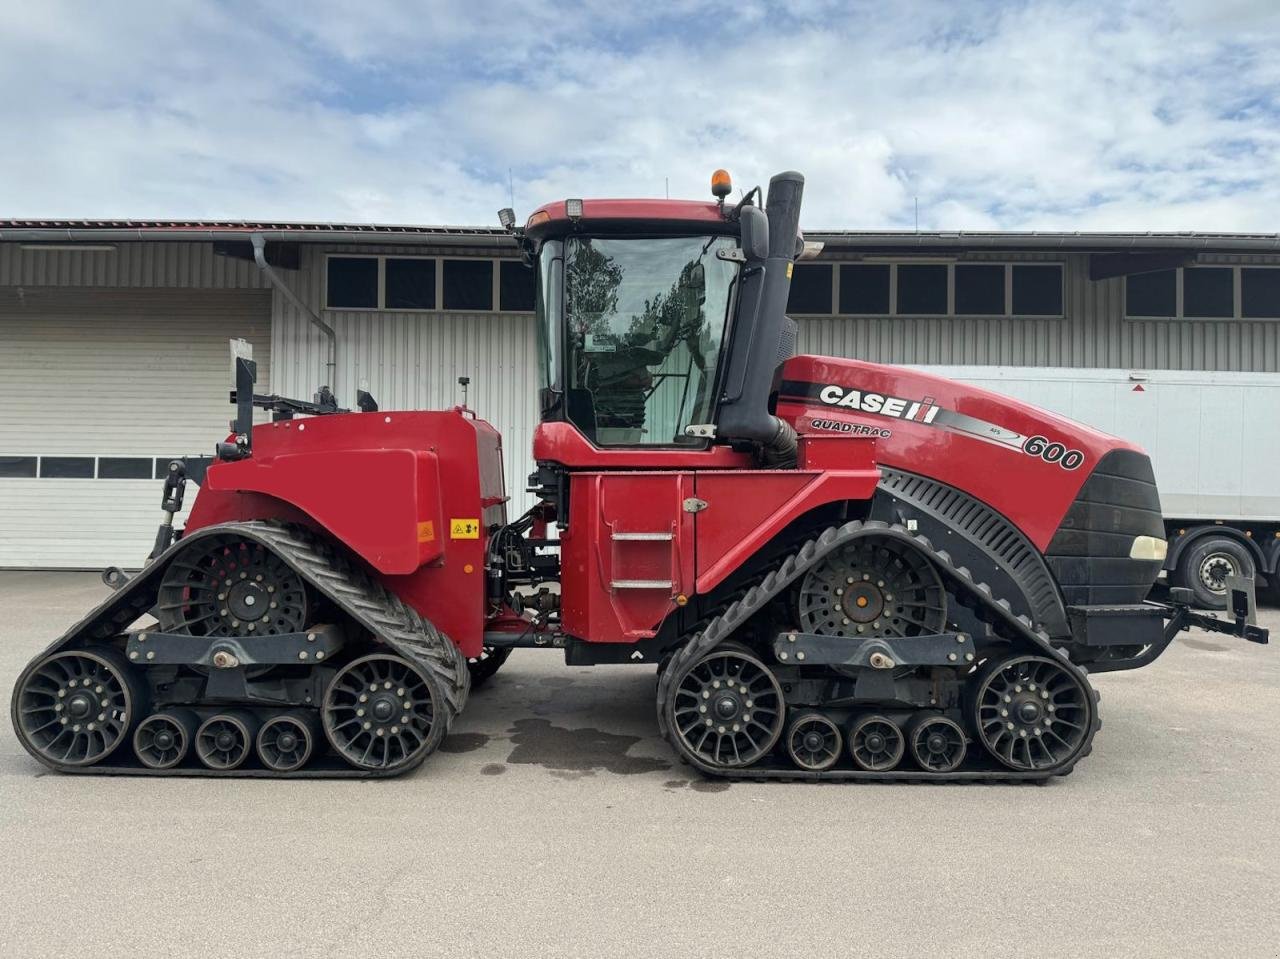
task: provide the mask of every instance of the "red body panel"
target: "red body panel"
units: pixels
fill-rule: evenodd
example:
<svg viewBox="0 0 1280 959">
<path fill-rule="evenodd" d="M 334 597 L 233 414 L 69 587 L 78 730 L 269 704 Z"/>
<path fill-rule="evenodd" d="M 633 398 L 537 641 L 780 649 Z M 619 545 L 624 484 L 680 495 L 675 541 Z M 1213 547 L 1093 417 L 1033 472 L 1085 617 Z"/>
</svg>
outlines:
<svg viewBox="0 0 1280 959">
<path fill-rule="evenodd" d="M 662 447 L 646 448 L 602 448 L 595 446 L 574 426 L 566 422 L 543 422 L 535 430 L 533 441 L 534 461 L 559 463 L 578 468 L 658 470 L 663 469 L 700 469 L 751 468 L 754 462 L 749 454 L 735 452 L 727 446 L 714 446 L 704 449 Z"/>
<path fill-rule="evenodd" d="M 725 227 L 726 221 L 719 203 L 703 201 L 636 199 L 588 199 L 583 201 L 583 220 L 594 220 L 661 222 L 665 225 L 689 223 L 692 228 Z M 530 222 L 541 213 L 546 213 L 551 222 L 569 220 L 564 200 L 544 205 L 530 215 Z M 533 224 L 532 231 L 538 232 L 539 224 Z"/>
<path fill-rule="evenodd" d="M 777 412 L 804 433 L 853 438 L 859 435 L 874 438 L 877 463 L 919 473 L 964 490 L 999 511 L 1021 529 L 1041 551 L 1045 550 L 1085 480 L 1106 451 L 1137 446 L 1020 401 L 916 370 L 838 358 L 799 355 L 785 362 Z"/>
<path fill-rule="evenodd" d="M 446 633 L 469 656 L 480 652 L 484 626 L 484 572 L 488 525 L 506 521 L 499 435 L 490 425 L 460 411 L 341 414 L 263 424 L 254 429 L 252 455 L 246 459 L 212 464 L 191 512 L 188 530 L 231 520 L 273 518 L 304 522 L 331 533 L 379 573 L 388 587 Z"/>
</svg>

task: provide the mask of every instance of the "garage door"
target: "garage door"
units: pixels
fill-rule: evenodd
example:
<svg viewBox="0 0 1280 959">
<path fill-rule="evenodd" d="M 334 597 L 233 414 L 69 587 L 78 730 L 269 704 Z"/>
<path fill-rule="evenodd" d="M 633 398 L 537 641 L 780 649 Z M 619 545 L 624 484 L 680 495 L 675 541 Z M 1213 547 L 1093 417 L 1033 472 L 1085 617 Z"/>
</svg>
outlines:
<svg viewBox="0 0 1280 959">
<path fill-rule="evenodd" d="M 271 299 L 269 291 L 84 289 L 0 288 L 0 567 L 98 569 L 111 565 L 137 569 L 150 551 L 158 522 L 161 485 L 155 478 L 170 458 L 187 454 L 207 455 L 225 434 L 234 409 L 227 403 L 231 379 L 228 340 L 240 336 L 252 342 L 259 367 L 259 390 L 268 386 Z M 188 488 L 188 507 L 196 490 Z"/>
</svg>

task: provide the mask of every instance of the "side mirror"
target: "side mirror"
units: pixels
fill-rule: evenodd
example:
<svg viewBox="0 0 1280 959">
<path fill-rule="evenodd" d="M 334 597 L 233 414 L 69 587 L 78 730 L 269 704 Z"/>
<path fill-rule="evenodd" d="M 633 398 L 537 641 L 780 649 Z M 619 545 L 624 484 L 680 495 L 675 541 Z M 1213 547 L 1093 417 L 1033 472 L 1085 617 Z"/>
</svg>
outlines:
<svg viewBox="0 0 1280 959">
<path fill-rule="evenodd" d="M 755 206 L 745 206 L 740 210 L 741 248 L 748 261 L 762 262 L 768 258 L 769 244 L 769 226 L 767 217 L 763 210 Z"/>
</svg>

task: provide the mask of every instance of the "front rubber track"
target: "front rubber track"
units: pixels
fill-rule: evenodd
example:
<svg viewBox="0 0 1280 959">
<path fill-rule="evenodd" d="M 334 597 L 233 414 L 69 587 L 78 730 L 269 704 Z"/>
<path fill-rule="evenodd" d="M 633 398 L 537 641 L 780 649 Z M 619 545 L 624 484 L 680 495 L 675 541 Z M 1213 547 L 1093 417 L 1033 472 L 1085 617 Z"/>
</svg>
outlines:
<svg viewBox="0 0 1280 959">
<path fill-rule="evenodd" d="M 901 526 L 880 521 L 853 521 L 838 527 L 829 527 L 793 553 L 779 560 L 746 591 L 735 593 L 711 619 L 702 621 L 660 674 L 656 700 L 660 732 L 681 760 L 710 777 L 735 780 L 923 782 L 960 782 L 981 783 L 1044 782 L 1070 774 L 1077 763 L 1091 753 L 1094 736 L 1101 727 L 1098 692 L 1088 681 L 1086 669 L 1069 661 L 1027 617 L 1014 614 L 1007 600 L 996 599 L 988 585 L 974 580 L 968 568 L 954 565 L 947 551 L 935 549 L 928 539 Z M 1092 715 L 1084 744 L 1065 765 L 1047 770 L 1024 771 L 1005 768 L 957 770 L 942 774 L 912 768 L 877 772 L 856 769 L 802 770 L 771 756 L 761 764 L 748 767 L 720 767 L 707 764 L 684 749 L 667 715 L 674 692 L 689 669 L 712 649 L 729 639 L 736 631 L 827 556 L 862 537 L 885 537 L 911 544 L 931 560 L 955 590 L 964 596 L 990 629 L 1016 649 L 1054 660 L 1077 674 L 1091 698 Z M 976 741 L 970 749 L 984 749 Z"/>
<path fill-rule="evenodd" d="M 275 553 L 309 585 L 327 598 L 392 651 L 426 670 L 441 693 L 439 711 L 443 719 L 434 726 L 431 747 L 415 760 L 389 771 L 366 770 L 343 766 L 308 768 L 287 773 L 255 768 L 221 771 L 194 767 L 155 771 L 135 762 L 129 765 L 108 763 L 79 768 L 51 762 L 30 748 L 19 733 L 19 741 L 39 762 L 56 771 L 83 774 L 116 775 L 227 776 L 257 778 L 388 778 L 414 770 L 436 749 L 469 696 L 470 678 L 465 657 L 448 638 L 321 535 L 301 527 L 263 521 L 208 526 L 179 540 L 27 664 L 16 682 L 10 706 L 14 730 L 18 729 L 18 695 L 33 668 L 50 653 L 93 645 L 108 645 L 154 606 L 165 569 L 176 556 L 207 538 L 232 535 L 255 542 Z M 144 717 L 133 716 L 134 725 Z"/>
</svg>

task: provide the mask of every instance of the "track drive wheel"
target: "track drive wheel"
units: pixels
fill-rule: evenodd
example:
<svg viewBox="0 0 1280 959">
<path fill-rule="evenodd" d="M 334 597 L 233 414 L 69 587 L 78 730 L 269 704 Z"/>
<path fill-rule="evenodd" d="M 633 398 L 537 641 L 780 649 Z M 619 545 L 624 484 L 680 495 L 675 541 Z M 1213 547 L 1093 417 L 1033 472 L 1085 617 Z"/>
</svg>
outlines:
<svg viewBox="0 0 1280 959">
<path fill-rule="evenodd" d="M 481 686 L 493 677 L 510 656 L 512 651 L 512 647 L 497 647 L 485 645 L 482 649 L 479 656 L 468 658 L 467 665 L 471 678 L 471 684 L 473 688 Z"/>
<path fill-rule="evenodd" d="M 299 574 L 264 545 L 231 534 L 203 540 L 176 555 L 164 573 L 157 600 L 156 616 L 164 632 L 214 637 L 245 637 L 300 632 L 309 625 L 309 593 Z"/>
<path fill-rule="evenodd" d="M 447 731 L 448 709 L 444 695 L 437 680 L 407 659 L 389 654 L 373 654 L 355 660 L 343 667 L 331 680 L 325 694 L 321 714 L 325 733 L 332 747 L 352 766 L 369 771 L 390 772 L 415 765 L 436 749 Z"/>
<path fill-rule="evenodd" d="M 888 539 L 863 538 L 826 557 L 805 576 L 800 586 L 797 611 L 804 631 L 831 636 L 865 636 L 906 637 L 943 632 L 947 621 L 947 596 L 940 575 L 929 559 L 911 545 Z"/>
<path fill-rule="evenodd" d="M 849 752 L 856 765 L 864 770 L 879 772 L 891 770 L 897 766 L 903 756 L 905 745 L 903 732 L 896 723 L 884 716 L 870 715 L 858 720 L 849 732 L 848 741 Z"/>
<path fill-rule="evenodd" d="M 47 765 L 85 767 L 103 761 L 127 738 L 139 710 L 140 695 L 129 664 L 117 650 L 105 646 L 55 652 L 35 661 L 20 679 L 18 691 L 13 700 L 12 715 L 13 725 L 24 747 Z"/>
<path fill-rule="evenodd" d="M 782 735 L 785 723 L 785 702 L 781 687 L 771 670 L 749 650 L 735 644 L 725 644 L 712 649 L 672 679 L 672 695 L 663 706 L 676 746 L 686 758 L 703 765 L 726 770 L 750 766 L 768 754 Z"/>
<path fill-rule="evenodd" d="M 829 768 L 837 762 L 843 752 L 843 736 L 838 726 L 830 718 L 818 713 L 807 711 L 793 720 L 788 730 L 786 739 L 788 753 L 798 768 L 809 771 L 821 771 Z"/>
<path fill-rule="evenodd" d="M 1083 675 L 1064 664 L 1041 656 L 1021 655 L 991 661 L 974 677 L 972 715 L 979 737 L 987 751 L 1003 765 L 1019 771 L 1051 772 L 1068 769 L 1088 749 L 1097 726 L 1096 696 Z"/>
</svg>

